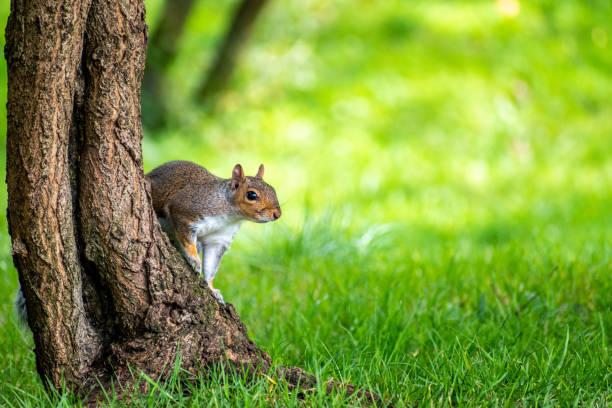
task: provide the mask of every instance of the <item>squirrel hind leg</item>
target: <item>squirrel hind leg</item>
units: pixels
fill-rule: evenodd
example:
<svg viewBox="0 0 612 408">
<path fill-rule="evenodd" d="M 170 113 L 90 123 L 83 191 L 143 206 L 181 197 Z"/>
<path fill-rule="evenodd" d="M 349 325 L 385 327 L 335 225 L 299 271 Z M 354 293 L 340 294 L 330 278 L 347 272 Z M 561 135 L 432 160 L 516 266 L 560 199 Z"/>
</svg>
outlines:
<svg viewBox="0 0 612 408">
<path fill-rule="evenodd" d="M 184 237 L 178 236 L 181 248 L 180 248 L 182 253 L 184 257 L 192 268 L 200 275 L 202 271 L 202 264 L 198 252 L 198 247 L 195 240 Z"/>
</svg>

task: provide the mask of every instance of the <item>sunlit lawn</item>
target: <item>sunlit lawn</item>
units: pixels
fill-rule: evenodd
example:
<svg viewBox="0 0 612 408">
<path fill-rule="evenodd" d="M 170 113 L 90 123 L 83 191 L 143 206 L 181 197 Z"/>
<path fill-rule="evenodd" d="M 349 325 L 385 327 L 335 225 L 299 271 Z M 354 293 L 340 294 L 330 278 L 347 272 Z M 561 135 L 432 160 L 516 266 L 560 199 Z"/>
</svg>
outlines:
<svg viewBox="0 0 612 408">
<path fill-rule="evenodd" d="M 325 380 L 332 377 L 370 388 L 398 406 L 612 406 L 612 103 L 612 5 L 609 1 L 521 2 L 517 16 L 512 1 L 357 1 L 301 1 L 273 2 L 258 24 L 229 90 L 223 94 L 215 111 L 207 114 L 191 105 L 189 96 L 204 72 L 230 4 L 199 3 L 189 23 L 176 63 L 171 68 L 168 96 L 175 114 L 166 131 L 144 135 L 145 170 L 172 159 L 194 160 L 226 178 L 238 161 L 253 175 L 261 161 L 266 165 L 266 180 L 277 188 L 284 216 L 274 224 L 244 226 L 222 264 L 215 284 L 240 313 L 254 340 L 280 364 L 300 365 Z M 5 219 L 1 220 L 0 242 L 0 405 L 38 406 L 47 400 L 35 370 L 30 335 L 15 325 L 11 301 L 18 281 L 11 260 Z M 142 404 L 175 406 L 297 404 L 297 396 L 264 380 L 259 383 L 227 382 L 220 373 L 210 385 L 198 381 L 187 387 L 176 380 L 141 400 Z M 305 405 L 350 404 L 342 395 L 326 396 L 319 390 Z M 160 0 L 147 4 L 152 27 L 160 16 Z M 52 397 L 46 405 L 68 404 L 67 398 Z M 6 20 L 6 3 L 0 13 Z"/>
</svg>

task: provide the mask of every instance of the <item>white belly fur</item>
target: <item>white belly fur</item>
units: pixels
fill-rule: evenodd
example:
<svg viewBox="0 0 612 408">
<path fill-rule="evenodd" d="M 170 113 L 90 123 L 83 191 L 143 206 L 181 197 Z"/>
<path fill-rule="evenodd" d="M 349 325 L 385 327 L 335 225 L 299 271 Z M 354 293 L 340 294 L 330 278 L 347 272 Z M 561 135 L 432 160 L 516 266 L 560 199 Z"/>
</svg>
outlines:
<svg viewBox="0 0 612 408">
<path fill-rule="evenodd" d="M 194 223 L 192 227 L 198 241 L 204 245 L 204 246 L 217 244 L 228 247 L 231 243 L 241 224 L 244 218 L 236 216 L 223 215 L 206 217 Z"/>
</svg>

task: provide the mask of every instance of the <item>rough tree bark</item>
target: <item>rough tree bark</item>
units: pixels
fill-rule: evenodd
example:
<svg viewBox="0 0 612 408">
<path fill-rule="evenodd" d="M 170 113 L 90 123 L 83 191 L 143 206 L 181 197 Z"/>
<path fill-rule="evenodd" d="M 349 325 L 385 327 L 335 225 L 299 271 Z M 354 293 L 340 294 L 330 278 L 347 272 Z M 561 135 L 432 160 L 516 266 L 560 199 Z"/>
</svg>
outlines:
<svg viewBox="0 0 612 408">
<path fill-rule="evenodd" d="M 55 387 L 61 387 L 62 376 L 84 392 L 96 384 L 96 375 L 106 385 L 112 376 L 129 383 L 129 365 L 156 377 L 175 361 L 179 339 L 182 367 L 195 372 L 200 366 L 227 358 L 232 363 L 258 364 L 265 369 L 271 360 L 248 339 L 245 328 L 231 305 L 219 305 L 205 284 L 194 275 L 158 228 L 142 166 L 139 88 L 145 59 L 146 31 L 142 1 L 74 0 L 70 2 L 13 0 L 6 35 L 6 54 L 9 74 L 7 152 L 8 216 L 15 264 L 18 270 L 28 309 L 28 319 L 34 335 L 37 368 L 42 378 L 48 378 Z"/>
<path fill-rule="evenodd" d="M 53 0 L 13 0 L 7 28 L 5 53 L 8 65 L 7 147 L 8 217 L 13 256 L 28 307 L 28 320 L 34 336 L 37 369 L 42 379 L 48 379 L 53 387 L 60 388 L 63 380 L 76 392 L 95 400 L 101 386 L 107 389 L 113 378 L 127 385 L 132 379 L 130 368 L 142 370 L 154 379 L 163 378 L 179 356 L 182 368 L 195 374 L 219 362 L 268 370 L 271 358 L 248 339 L 245 327 L 231 304 L 219 305 L 205 283 L 194 274 L 161 231 L 154 213 L 142 166 L 140 108 L 140 83 L 143 72 L 147 37 L 143 0 L 75 0 L 60 2 Z M 311 385 L 314 379 L 296 367 L 280 370 L 291 385 L 300 382 Z"/>
</svg>

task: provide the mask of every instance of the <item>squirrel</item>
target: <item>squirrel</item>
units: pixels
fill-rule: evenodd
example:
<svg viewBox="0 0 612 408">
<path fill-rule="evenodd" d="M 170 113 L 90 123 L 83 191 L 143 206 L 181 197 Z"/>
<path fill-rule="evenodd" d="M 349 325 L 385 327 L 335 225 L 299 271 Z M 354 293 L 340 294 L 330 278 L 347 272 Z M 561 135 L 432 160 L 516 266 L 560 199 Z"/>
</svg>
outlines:
<svg viewBox="0 0 612 408">
<path fill-rule="evenodd" d="M 235 165 L 230 179 L 223 179 L 212 174 L 203 167 L 195 163 L 187 161 L 171 161 L 160 166 L 145 175 L 150 183 L 153 206 L 162 228 L 181 252 L 192 268 L 199 274 L 203 273 L 208 285 L 219 302 L 224 303 L 220 291 L 213 288 L 213 280 L 219 267 L 222 256 L 229 247 L 242 222 L 246 220 L 262 223 L 276 220 L 282 215 L 275 190 L 270 185 L 263 181 L 264 167 L 261 163 L 255 177 L 246 176 L 240 163 Z"/>
</svg>

